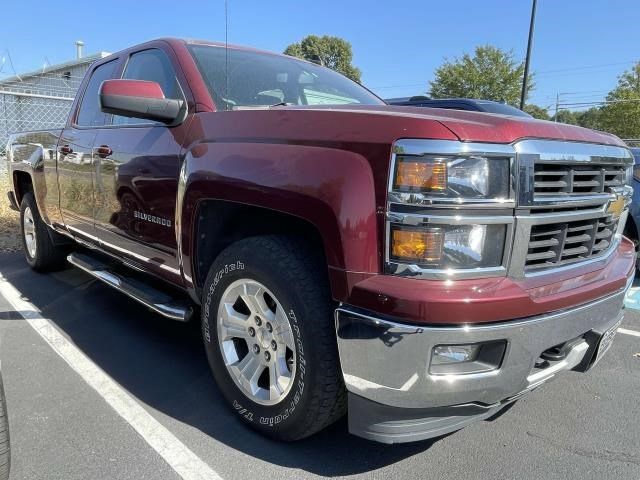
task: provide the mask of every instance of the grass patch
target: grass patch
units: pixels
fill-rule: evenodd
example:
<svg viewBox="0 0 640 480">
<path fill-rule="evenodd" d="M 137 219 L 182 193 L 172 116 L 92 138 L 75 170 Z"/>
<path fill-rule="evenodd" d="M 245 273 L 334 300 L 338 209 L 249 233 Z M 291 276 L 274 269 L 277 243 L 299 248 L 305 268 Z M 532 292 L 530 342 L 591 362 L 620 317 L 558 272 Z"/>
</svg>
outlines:
<svg viewBox="0 0 640 480">
<path fill-rule="evenodd" d="M 3 171 L 0 175 L 0 252 L 5 251 L 15 251 L 22 248 L 19 223 L 19 213 L 11 209 L 6 194 L 9 188 L 9 183 L 7 174 Z"/>
</svg>

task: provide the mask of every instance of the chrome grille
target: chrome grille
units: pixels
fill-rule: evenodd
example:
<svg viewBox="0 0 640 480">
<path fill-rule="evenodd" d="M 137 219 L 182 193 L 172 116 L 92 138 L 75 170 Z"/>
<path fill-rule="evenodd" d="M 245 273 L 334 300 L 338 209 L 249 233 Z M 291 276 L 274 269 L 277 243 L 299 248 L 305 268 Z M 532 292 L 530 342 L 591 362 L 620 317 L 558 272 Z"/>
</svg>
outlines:
<svg viewBox="0 0 640 480">
<path fill-rule="evenodd" d="M 534 195 L 539 197 L 565 195 L 583 195 L 605 193 L 612 187 L 622 187 L 625 183 L 625 165 L 603 165 L 591 164 L 587 165 L 546 163 L 536 163 L 534 169 Z"/>
<path fill-rule="evenodd" d="M 598 218 L 532 226 L 525 263 L 525 271 L 550 267 L 556 267 L 604 255 L 612 244 L 617 227 L 618 219 L 614 219 L 610 214 Z"/>
</svg>

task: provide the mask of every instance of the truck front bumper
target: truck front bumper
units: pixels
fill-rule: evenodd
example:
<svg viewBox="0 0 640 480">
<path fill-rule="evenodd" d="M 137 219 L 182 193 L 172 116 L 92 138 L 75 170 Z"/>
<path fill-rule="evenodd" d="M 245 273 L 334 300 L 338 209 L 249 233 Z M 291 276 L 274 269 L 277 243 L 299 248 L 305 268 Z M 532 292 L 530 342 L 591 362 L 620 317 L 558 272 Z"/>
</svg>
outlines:
<svg viewBox="0 0 640 480">
<path fill-rule="evenodd" d="M 426 326 L 401 324 L 355 308 L 342 306 L 336 310 L 336 323 L 339 352 L 344 379 L 349 395 L 349 428 L 352 433 L 365 438 L 386 443 L 400 443 L 436 437 L 459 429 L 472 422 L 490 417 L 521 396 L 567 370 L 587 371 L 605 347 L 601 339 L 606 336 L 607 347 L 623 316 L 624 297 L 633 280 L 631 276 L 624 288 L 598 300 L 569 309 L 538 316 L 491 324 L 448 326 Z M 477 373 L 446 374 L 434 373 L 431 357 L 435 347 L 441 345 L 496 344 L 505 345 L 495 368 Z M 552 353 L 560 353 L 558 360 L 548 360 L 549 356 L 540 357 L 554 347 L 558 347 Z"/>
</svg>

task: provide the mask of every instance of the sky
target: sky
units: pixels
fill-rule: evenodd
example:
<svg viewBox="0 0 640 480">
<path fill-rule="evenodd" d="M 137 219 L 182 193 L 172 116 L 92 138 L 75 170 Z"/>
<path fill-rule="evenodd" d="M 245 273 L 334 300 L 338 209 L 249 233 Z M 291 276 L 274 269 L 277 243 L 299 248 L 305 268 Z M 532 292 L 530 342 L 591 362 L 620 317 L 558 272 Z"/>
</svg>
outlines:
<svg viewBox="0 0 640 480">
<path fill-rule="evenodd" d="M 355 65 L 363 71 L 362 82 L 383 98 L 418 95 L 427 92 L 435 69 L 446 59 L 453 59 L 473 50 L 478 45 L 490 44 L 512 51 L 517 59 L 525 59 L 531 0 L 376 1 L 346 0 L 303 1 L 299 0 L 228 0 L 228 42 L 279 52 L 308 34 L 340 36 L 352 43 Z M 178 1 L 118 0 L 96 2 L 92 0 L 22 0 L 3 2 L 0 35 L 0 77 L 41 68 L 45 63 L 56 64 L 75 58 L 75 40 L 84 40 L 86 54 L 102 51 L 112 52 L 157 37 L 170 36 L 225 41 L 225 0 L 182 0 Z M 617 76 L 640 60 L 640 0 L 539 0 L 531 64 L 536 86 L 528 101 L 553 109 L 559 92 L 561 104 L 600 101 L 616 84 Z"/>
</svg>

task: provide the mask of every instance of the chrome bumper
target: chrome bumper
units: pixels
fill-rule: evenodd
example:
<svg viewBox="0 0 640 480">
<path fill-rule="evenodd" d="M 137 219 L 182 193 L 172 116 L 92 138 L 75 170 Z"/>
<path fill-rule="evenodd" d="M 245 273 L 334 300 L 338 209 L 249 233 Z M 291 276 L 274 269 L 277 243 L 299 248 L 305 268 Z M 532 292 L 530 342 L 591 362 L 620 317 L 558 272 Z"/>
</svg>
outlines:
<svg viewBox="0 0 640 480">
<path fill-rule="evenodd" d="M 345 306 L 338 308 L 335 313 L 339 353 L 344 379 L 352 403 L 358 403 L 360 408 L 350 411 L 350 426 L 353 433 L 375 440 L 391 443 L 428 438 L 461 428 L 471 421 L 488 417 L 512 401 L 566 370 L 588 370 L 600 336 L 622 319 L 624 296 L 632 281 L 632 276 L 624 289 L 601 299 L 571 309 L 519 320 L 486 325 L 446 327 L 425 327 L 400 324 L 378 318 Z M 483 342 L 506 339 L 507 345 L 500 367 L 489 372 L 455 375 L 434 375 L 429 372 L 430 355 L 436 345 Z M 545 350 L 572 340 L 564 358 L 543 368 L 535 368 L 536 361 Z M 406 417 L 413 434 L 406 436 L 396 413 L 403 410 L 401 417 Z M 366 412 L 365 404 L 376 405 Z M 392 423 L 394 434 L 388 432 Z"/>
</svg>

